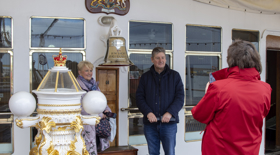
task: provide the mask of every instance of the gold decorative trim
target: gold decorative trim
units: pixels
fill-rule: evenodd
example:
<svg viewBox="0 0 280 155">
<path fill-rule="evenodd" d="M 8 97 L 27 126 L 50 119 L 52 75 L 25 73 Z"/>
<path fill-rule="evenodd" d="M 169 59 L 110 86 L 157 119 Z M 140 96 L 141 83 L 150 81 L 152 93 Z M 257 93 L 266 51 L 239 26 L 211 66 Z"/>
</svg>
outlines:
<svg viewBox="0 0 280 155">
<path fill-rule="evenodd" d="M 73 120 L 70 126 L 70 127 L 74 129 L 77 134 L 80 130 L 81 129 L 83 129 L 83 123 L 81 119 L 81 116 L 76 116 L 76 120 L 74 122 Z"/>
<path fill-rule="evenodd" d="M 42 138 L 42 136 L 41 131 L 39 135 L 39 136 L 35 138 L 35 142 L 37 146 L 39 146 L 41 142 Z"/>
<path fill-rule="evenodd" d="M 86 145 L 84 143 L 83 151 L 83 155 L 89 155 L 88 151 L 86 149 Z M 83 138 L 82 137 L 82 139 L 83 139 Z"/>
<path fill-rule="evenodd" d="M 76 116 L 76 120 L 74 122 L 73 120 L 70 126 L 76 133 L 76 134 L 80 132 L 80 136 L 83 142 L 83 150 L 82 155 L 89 155 L 88 150 L 87 152 L 85 142 L 81 134 L 81 129 L 83 129 L 83 123 L 81 117 L 82 116 Z M 72 141 L 71 140 L 70 149 L 67 153 L 67 155 L 80 155 L 79 153 L 75 151 L 76 147 L 75 148 L 75 144 L 77 141 L 77 135 L 75 135 L 75 139 L 76 140 Z"/>
<path fill-rule="evenodd" d="M 45 81 L 40 88 L 44 88 L 47 83 L 46 81 L 47 81 L 51 74 L 50 75 L 51 71 L 49 71 L 49 74 L 44 76 L 46 77 Z"/>
<path fill-rule="evenodd" d="M 21 121 L 32 121 L 40 119 L 40 117 L 36 118 L 27 118 L 23 119 L 25 118 L 21 119 L 16 119 L 15 121 L 17 126 L 21 128 L 23 128 L 23 122 Z"/>
<path fill-rule="evenodd" d="M 54 149 L 54 147 L 52 143 L 52 141 L 50 141 L 50 147 L 47 149 L 48 155 L 59 155 L 59 151 Z"/>
<path fill-rule="evenodd" d="M 56 125 L 54 121 L 53 122 L 51 117 L 43 117 L 41 121 L 37 124 L 39 125 L 36 124 L 36 126 L 40 127 L 39 128 L 39 132 L 42 132 L 44 129 L 48 134 L 52 129 L 52 127 L 56 127 Z M 46 139 L 44 135 L 44 139 L 40 146 L 39 151 L 39 155 L 42 155 L 42 149 L 45 144 L 46 144 Z M 58 154 L 51 154 L 54 155 L 60 155 Z"/>
<path fill-rule="evenodd" d="M 38 148 L 41 142 L 42 138 L 42 133 L 39 127 L 38 123 L 37 122 L 35 126 L 38 131 L 38 132 L 35 138 L 35 144 L 36 146 L 31 149 L 29 153 L 29 155 L 38 155 Z"/>
<path fill-rule="evenodd" d="M 93 116 L 89 117 L 82 116 L 83 119 L 89 119 L 96 118 L 96 124 L 99 124 L 100 122 L 101 117 L 97 116 Z"/>
<path fill-rule="evenodd" d="M 77 142 L 77 138 L 75 135 L 75 138 L 72 142 L 71 140 L 70 149 L 67 153 L 67 155 L 81 155 L 79 153 L 75 151 L 76 148 L 75 143 Z"/>
<path fill-rule="evenodd" d="M 76 104 L 38 104 L 38 106 L 52 107 L 59 107 L 72 106 L 79 106 L 82 104 L 80 103 Z"/>
<path fill-rule="evenodd" d="M 64 78 L 62 73 L 61 75 L 61 83 L 63 89 L 64 87 Z"/>
<path fill-rule="evenodd" d="M 92 118 L 101 119 L 101 117 L 97 116 L 92 116 L 88 117 L 82 116 L 83 119 L 91 119 Z"/>
<path fill-rule="evenodd" d="M 85 142 L 81 134 L 80 136 L 83 142 L 83 153 L 82 153 L 83 155 L 89 155 L 89 154 L 86 148 Z M 82 134 L 82 133 L 81 133 Z"/>
<path fill-rule="evenodd" d="M 46 78 L 46 76 L 47 78 L 50 72 L 49 70 L 39 85 L 37 89 L 37 92 Z"/>
<path fill-rule="evenodd" d="M 68 125 L 70 126 L 72 124 L 68 123 L 56 123 L 57 126 Z"/>
<path fill-rule="evenodd" d="M 74 75 L 72 71 L 70 72 L 73 78 L 80 89 L 81 91 L 82 89 L 79 84 Z"/>
<path fill-rule="evenodd" d="M 59 75 L 59 71 L 57 71 L 56 79 L 55 88 L 55 92 L 57 92 L 58 81 Z"/>
<path fill-rule="evenodd" d="M 15 121 L 17 126 L 21 128 L 23 128 L 23 126 L 22 119 L 16 119 Z"/>
<path fill-rule="evenodd" d="M 23 121 L 32 121 L 40 119 L 40 117 L 36 118 L 26 118 L 20 119 Z"/>
<path fill-rule="evenodd" d="M 100 122 L 100 120 L 96 119 L 96 124 L 99 124 Z"/>
<path fill-rule="evenodd" d="M 37 152 L 38 147 L 36 146 L 34 147 L 30 150 L 29 155 L 38 155 L 38 150 Z"/>
<path fill-rule="evenodd" d="M 46 143 L 46 138 L 44 136 L 44 139 L 39 148 L 39 155 L 42 155 L 42 149 L 43 147 Z"/>
<path fill-rule="evenodd" d="M 70 128 L 68 129 L 66 128 L 71 126 L 63 126 L 65 127 L 60 127 L 57 129 L 52 130 L 55 131 L 72 131 L 72 129 Z"/>
<path fill-rule="evenodd" d="M 41 121 L 39 123 L 40 128 L 43 132 L 44 129 L 48 134 L 52 129 L 52 127 L 56 127 L 56 123 L 53 121 L 51 117 L 43 117 Z"/>
<path fill-rule="evenodd" d="M 51 110 L 41 109 L 37 109 L 38 114 L 47 115 L 59 115 L 63 114 L 64 115 L 77 114 L 81 114 L 81 108 L 77 109 L 69 110 Z"/>
</svg>

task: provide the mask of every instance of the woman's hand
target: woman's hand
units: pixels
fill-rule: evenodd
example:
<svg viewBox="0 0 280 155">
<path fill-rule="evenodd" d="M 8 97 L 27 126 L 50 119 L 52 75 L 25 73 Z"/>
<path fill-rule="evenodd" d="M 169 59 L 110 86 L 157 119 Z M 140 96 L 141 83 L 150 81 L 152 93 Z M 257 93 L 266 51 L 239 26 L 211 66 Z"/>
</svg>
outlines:
<svg viewBox="0 0 280 155">
<path fill-rule="evenodd" d="M 102 118 L 106 118 L 107 117 L 104 113 L 108 112 L 110 111 L 106 110 L 103 112 L 103 114 Z"/>
</svg>

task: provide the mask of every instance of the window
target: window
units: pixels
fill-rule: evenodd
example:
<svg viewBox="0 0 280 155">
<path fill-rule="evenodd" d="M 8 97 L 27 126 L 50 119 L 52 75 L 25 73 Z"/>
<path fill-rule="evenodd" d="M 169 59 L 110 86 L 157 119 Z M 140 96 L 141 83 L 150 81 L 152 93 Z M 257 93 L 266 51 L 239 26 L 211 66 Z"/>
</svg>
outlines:
<svg viewBox="0 0 280 155">
<path fill-rule="evenodd" d="M 30 48 L 85 48 L 85 32 L 84 19 L 70 19 L 54 18 L 32 17 L 31 20 L 31 40 L 30 44 L 31 44 Z"/>
<path fill-rule="evenodd" d="M 209 79 L 209 73 L 217 71 L 221 68 L 221 28 L 217 27 L 212 27 L 192 25 L 186 25 L 186 47 L 185 58 L 186 62 L 185 77 L 185 94 L 186 98 L 185 103 L 185 141 L 194 141 L 201 140 L 202 136 L 201 132 L 205 129 L 206 125 L 199 122 L 194 119 L 190 111 L 192 107 L 196 105 L 201 100 L 205 93 L 205 87 Z"/>
<path fill-rule="evenodd" d="M 86 47 L 85 40 L 85 20 L 82 18 L 67 18 L 45 17 L 31 17 L 30 22 L 30 51 L 29 55 L 30 59 L 30 70 L 31 80 L 30 91 L 37 89 L 40 83 L 50 68 L 54 67 L 53 55 L 58 55 L 60 47 L 62 50 L 62 55 L 67 55 L 66 67 L 72 70 L 75 77 L 79 76 L 78 75 L 78 71 L 77 64 L 81 61 L 85 60 L 85 51 Z M 37 133 L 37 129 L 33 128 L 30 130 L 32 131 L 31 142 L 32 142 L 31 147 L 34 147 L 34 138 Z M 36 99 L 37 101 L 37 96 L 33 93 Z"/>
<path fill-rule="evenodd" d="M 173 49 L 172 38 L 172 24 L 164 23 L 154 23 L 148 22 L 130 21 L 129 24 L 129 50 L 136 49 L 145 50 L 143 49 L 151 50 L 154 48 L 159 46 L 164 48 L 167 50 L 171 50 Z"/>
<path fill-rule="evenodd" d="M 256 48 L 258 52 L 259 50 L 259 31 L 247 30 L 233 29 L 232 32 L 232 41 L 237 40 L 235 39 L 239 39 L 251 42 Z"/>
<path fill-rule="evenodd" d="M 13 21 L 11 17 L 5 16 L 0 16 L 0 89 L 0 143 L 0 154 L 12 154 L 13 152 L 13 115 L 9 114 L 10 112 L 9 106 L 8 103 L 10 98 L 13 91 L 13 68 L 12 64 L 13 58 L 13 37 L 12 33 L 13 27 Z"/>
<path fill-rule="evenodd" d="M 187 25 L 186 32 L 186 51 L 209 52 L 221 52 L 221 28 L 217 27 L 207 27 L 199 26 Z"/>
<path fill-rule="evenodd" d="M 146 140 L 144 136 L 143 125 L 143 115 L 138 109 L 136 105 L 136 91 L 138 87 L 140 78 L 142 74 L 148 71 L 152 65 L 151 58 L 151 53 L 153 48 L 158 46 L 162 47 L 166 49 L 166 64 L 172 68 L 173 48 L 173 39 L 172 35 L 173 27 L 172 23 L 164 23 L 148 22 L 134 21 L 130 21 L 129 24 L 129 52 L 128 52 L 130 60 L 135 64 L 129 67 L 129 98 L 128 109 L 130 109 L 128 117 L 129 121 L 129 145 L 137 145 L 146 144 Z"/>
</svg>

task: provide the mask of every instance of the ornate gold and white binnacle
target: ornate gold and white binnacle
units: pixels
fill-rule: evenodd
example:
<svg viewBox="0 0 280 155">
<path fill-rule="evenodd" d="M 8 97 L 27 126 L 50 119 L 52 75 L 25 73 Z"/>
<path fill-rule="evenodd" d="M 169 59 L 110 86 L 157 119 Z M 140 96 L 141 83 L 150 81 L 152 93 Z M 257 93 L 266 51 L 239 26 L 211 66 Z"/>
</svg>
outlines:
<svg viewBox="0 0 280 155">
<path fill-rule="evenodd" d="M 100 118 L 97 113 L 101 113 L 105 108 L 107 103 L 106 97 L 99 91 L 92 91 L 86 94 L 82 102 L 82 106 L 87 107 L 85 111 L 92 115 L 81 115 L 81 98 L 86 92 L 81 89 L 74 76 L 70 70 L 65 67 L 66 57 L 61 55 L 61 49 L 59 55 L 54 58 L 55 66 L 51 69 L 48 72 L 36 90 L 31 91 L 36 94 L 38 99 L 37 110 L 37 117 L 28 117 L 34 110 L 36 106 L 36 102 L 34 98 L 30 93 L 22 92 L 15 93 L 10 99 L 9 104 L 10 109 L 14 115 L 18 117 L 16 121 L 17 126 L 22 128 L 37 127 L 38 133 L 35 138 L 35 147 L 30 150 L 30 155 L 88 155 L 84 141 L 81 133 L 83 129 L 83 124 L 95 125 L 95 124 L 99 123 Z"/>
</svg>

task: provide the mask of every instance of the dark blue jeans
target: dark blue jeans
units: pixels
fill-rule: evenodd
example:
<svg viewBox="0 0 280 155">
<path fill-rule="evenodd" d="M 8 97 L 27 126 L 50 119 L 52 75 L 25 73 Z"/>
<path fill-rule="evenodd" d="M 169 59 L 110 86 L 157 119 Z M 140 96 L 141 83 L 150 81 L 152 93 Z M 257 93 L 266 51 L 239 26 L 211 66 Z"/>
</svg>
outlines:
<svg viewBox="0 0 280 155">
<path fill-rule="evenodd" d="M 159 155 L 160 153 L 160 141 L 162 142 L 163 150 L 164 148 L 165 155 L 175 155 L 176 136 L 177 130 L 177 125 L 176 123 L 172 124 L 166 123 L 157 122 L 159 123 L 145 124 L 144 127 L 144 133 L 147 141 L 149 153 L 149 155 Z"/>
</svg>

